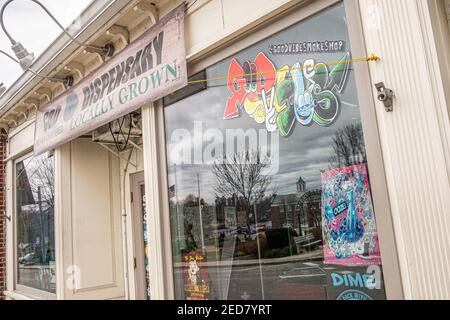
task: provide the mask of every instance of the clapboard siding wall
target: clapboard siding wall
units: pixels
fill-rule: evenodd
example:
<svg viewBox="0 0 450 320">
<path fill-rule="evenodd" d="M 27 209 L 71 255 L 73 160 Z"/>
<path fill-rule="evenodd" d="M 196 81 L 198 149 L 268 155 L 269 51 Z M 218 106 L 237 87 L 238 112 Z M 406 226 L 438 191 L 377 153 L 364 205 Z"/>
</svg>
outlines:
<svg viewBox="0 0 450 320">
<path fill-rule="evenodd" d="M 439 65 L 436 57 L 430 18 L 426 1 L 418 0 L 360 0 L 360 7 L 363 20 L 375 7 L 378 14 L 378 24 L 364 24 L 367 50 L 378 54 L 382 57 L 381 61 L 370 66 L 373 83 L 381 81 L 394 90 L 396 95 L 394 112 L 387 113 L 381 104 L 377 111 L 382 146 L 401 268 L 405 297 L 411 299 L 450 299 L 450 279 L 447 274 L 450 264 L 450 243 L 447 238 L 450 233 L 450 223 L 448 218 L 450 203 L 448 148 L 450 131 L 448 117 L 448 109 L 441 77 L 438 71 Z"/>
</svg>

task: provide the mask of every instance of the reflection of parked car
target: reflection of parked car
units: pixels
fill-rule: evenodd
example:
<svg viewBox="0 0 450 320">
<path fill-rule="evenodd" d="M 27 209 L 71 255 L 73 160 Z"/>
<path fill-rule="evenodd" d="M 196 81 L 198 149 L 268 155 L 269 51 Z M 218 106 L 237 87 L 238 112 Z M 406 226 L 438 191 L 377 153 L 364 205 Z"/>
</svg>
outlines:
<svg viewBox="0 0 450 320">
<path fill-rule="evenodd" d="M 249 228 L 246 226 L 238 226 L 237 229 L 237 233 L 240 234 L 248 234 L 249 232 Z"/>
<path fill-rule="evenodd" d="M 29 253 L 24 256 L 18 258 L 20 264 L 27 265 L 31 265 L 35 263 L 35 255 L 32 251 L 31 253 Z"/>
</svg>

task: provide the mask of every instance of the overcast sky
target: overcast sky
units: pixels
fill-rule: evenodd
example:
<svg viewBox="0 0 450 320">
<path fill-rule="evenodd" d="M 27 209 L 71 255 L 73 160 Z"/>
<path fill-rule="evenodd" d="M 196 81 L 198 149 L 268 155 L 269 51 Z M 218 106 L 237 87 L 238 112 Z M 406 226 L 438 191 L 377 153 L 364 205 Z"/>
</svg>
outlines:
<svg viewBox="0 0 450 320">
<path fill-rule="evenodd" d="M 198 195 L 197 173 L 200 181 L 201 196 L 209 203 L 213 203 L 215 195 L 214 188 L 217 184 L 217 179 L 213 174 L 209 165 L 177 164 L 175 177 L 175 166 L 177 155 L 172 152 L 178 145 L 194 152 L 196 147 L 200 150 L 211 142 L 205 137 L 194 133 L 195 122 L 202 121 L 204 134 L 209 127 L 220 130 L 226 142 L 226 129 L 265 129 L 265 125 L 258 125 L 242 108 L 240 117 L 229 120 L 223 120 L 223 112 L 230 92 L 223 81 L 209 82 L 215 86 L 165 108 L 165 124 L 168 153 L 169 186 L 174 185 L 180 201 L 190 194 Z M 336 132 L 347 125 L 360 123 L 360 118 L 355 79 L 351 67 L 345 88 L 338 96 L 341 102 L 339 114 L 331 126 L 320 126 L 314 123 L 309 126 L 303 126 L 296 122 L 291 136 L 279 138 L 279 151 L 272 157 L 277 157 L 278 171 L 271 176 L 272 182 L 267 191 L 276 191 L 278 195 L 296 193 L 296 183 L 301 176 L 308 189 L 321 189 L 321 172 L 329 169 L 329 158 L 335 154 L 332 140 Z M 275 55 L 267 53 L 270 44 L 310 41 L 339 40 L 345 41 L 347 50 L 351 51 L 343 5 L 340 4 L 268 38 L 238 53 L 207 69 L 207 79 L 226 75 L 232 58 L 240 62 L 253 61 L 259 52 L 264 52 L 279 70 L 285 65 L 292 66 L 298 62 L 302 62 L 312 58 L 317 62 L 337 61 L 346 56 L 345 52 L 293 55 Z M 191 140 L 178 140 L 174 132 L 178 129 L 185 129 L 189 132 Z M 223 150 L 225 154 L 232 154 L 235 150 Z M 278 135 L 277 131 L 271 135 Z M 260 141 L 258 147 L 262 147 Z"/>
<path fill-rule="evenodd" d="M 57 25 L 51 19 L 38 5 L 29 0 L 16 0 L 8 6 L 5 12 L 4 19 L 6 28 L 16 41 L 21 42 L 30 52 L 34 52 L 36 57 L 42 53 L 61 32 Z M 89 4 L 93 0 L 40 0 L 63 26 L 69 26 Z M 22 73 L 21 67 L 4 56 L 0 54 L 0 83 L 2 82 L 8 87 L 12 85 L 16 79 L 18 79 Z M 11 49 L 11 45 L 4 32 L 0 30 L 0 49 L 9 53 L 14 56 Z M 0 5 L 4 4 L 7 0 L 0 0 Z"/>
</svg>

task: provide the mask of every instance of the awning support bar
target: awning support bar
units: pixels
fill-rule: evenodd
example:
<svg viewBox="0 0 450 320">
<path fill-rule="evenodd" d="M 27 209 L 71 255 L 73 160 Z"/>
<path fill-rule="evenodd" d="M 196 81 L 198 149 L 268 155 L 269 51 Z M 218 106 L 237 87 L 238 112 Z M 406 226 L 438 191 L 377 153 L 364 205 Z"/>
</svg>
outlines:
<svg viewBox="0 0 450 320">
<path fill-rule="evenodd" d="M 131 164 L 136 170 L 138 166 L 129 160 L 123 157 L 118 153 L 114 151 L 110 148 L 104 144 L 102 143 L 97 143 L 101 146 L 114 155 L 119 158 L 123 160 L 128 164 Z M 132 153 L 132 150 L 131 151 Z"/>
<path fill-rule="evenodd" d="M 128 143 L 129 143 L 135 148 L 142 152 L 143 150 L 143 148 L 138 145 L 130 139 L 129 139 Z"/>
</svg>

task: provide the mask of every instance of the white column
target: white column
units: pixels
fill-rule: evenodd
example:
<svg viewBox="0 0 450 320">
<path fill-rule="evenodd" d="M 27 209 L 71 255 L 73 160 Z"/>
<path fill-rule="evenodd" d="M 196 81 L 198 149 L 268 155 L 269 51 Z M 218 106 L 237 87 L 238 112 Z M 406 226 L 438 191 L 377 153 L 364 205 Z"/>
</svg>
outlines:
<svg viewBox="0 0 450 320">
<path fill-rule="evenodd" d="M 167 176 L 166 167 L 164 133 L 164 127 L 162 111 L 162 105 L 149 103 L 142 107 L 142 118 L 144 161 L 144 168 L 148 221 L 149 256 L 150 276 L 151 299 L 155 300 L 170 299 L 174 299 L 172 256 L 170 230 L 170 221 L 168 203 Z"/>
<path fill-rule="evenodd" d="M 450 157 L 449 153 L 450 131 L 447 106 L 431 26 L 430 14 L 425 0 L 359 0 L 364 29 L 367 51 L 381 56 L 381 61 L 370 65 L 371 79 L 373 84 L 382 81 L 395 92 L 394 112 L 386 113 L 382 104 L 377 105 L 377 117 L 388 184 L 389 193 L 400 263 L 402 280 L 405 297 L 411 299 L 450 299 L 450 278 L 447 273 L 450 266 L 450 242 L 448 238 L 450 233 L 449 209 L 450 205 Z"/>
</svg>

